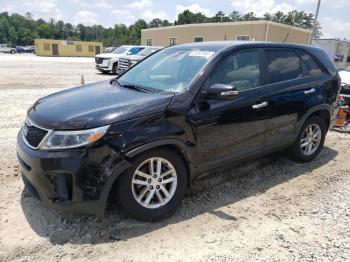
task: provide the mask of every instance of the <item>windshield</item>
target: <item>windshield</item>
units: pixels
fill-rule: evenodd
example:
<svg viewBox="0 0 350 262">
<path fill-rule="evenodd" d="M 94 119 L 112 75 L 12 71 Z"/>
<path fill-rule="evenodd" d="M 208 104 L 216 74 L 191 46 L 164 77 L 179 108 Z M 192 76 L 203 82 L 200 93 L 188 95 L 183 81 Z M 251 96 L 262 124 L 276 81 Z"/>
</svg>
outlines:
<svg viewBox="0 0 350 262">
<path fill-rule="evenodd" d="M 125 47 L 122 46 L 118 48 L 113 51 L 114 54 L 121 54 L 125 53 L 128 49 L 129 48 Z"/>
<path fill-rule="evenodd" d="M 155 89 L 160 91 L 179 92 L 183 91 L 188 85 L 193 78 L 205 64 L 207 64 L 214 52 L 206 51 L 183 49 L 182 50 L 176 49 L 165 49 L 153 55 L 146 59 L 141 63 L 137 64 L 118 79 L 123 84 L 138 86 L 151 89 Z"/>
<path fill-rule="evenodd" d="M 147 56 L 153 53 L 159 49 L 157 48 L 145 48 L 145 49 L 139 52 L 138 55 L 143 56 Z"/>
</svg>

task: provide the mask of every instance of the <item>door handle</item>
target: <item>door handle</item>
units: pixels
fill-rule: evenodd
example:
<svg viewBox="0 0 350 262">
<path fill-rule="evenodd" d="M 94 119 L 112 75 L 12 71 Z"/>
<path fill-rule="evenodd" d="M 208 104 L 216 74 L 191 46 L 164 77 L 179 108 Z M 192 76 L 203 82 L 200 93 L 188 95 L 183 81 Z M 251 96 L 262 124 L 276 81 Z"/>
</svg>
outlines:
<svg viewBox="0 0 350 262">
<path fill-rule="evenodd" d="M 268 102 L 261 102 L 263 103 L 253 105 L 252 108 L 255 109 L 259 109 L 264 107 L 268 105 Z"/>
<path fill-rule="evenodd" d="M 304 91 L 304 94 L 310 94 L 315 92 L 316 91 L 315 88 L 314 88 Z"/>
</svg>

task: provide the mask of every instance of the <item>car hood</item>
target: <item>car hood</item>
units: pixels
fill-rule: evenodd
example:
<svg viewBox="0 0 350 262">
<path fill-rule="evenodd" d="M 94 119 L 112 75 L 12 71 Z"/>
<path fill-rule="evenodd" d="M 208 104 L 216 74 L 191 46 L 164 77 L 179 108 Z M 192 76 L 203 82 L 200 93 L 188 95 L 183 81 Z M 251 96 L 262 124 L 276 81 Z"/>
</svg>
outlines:
<svg viewBox="0 0 350 262">
<path fill-rule="evenodd" d="M 146 93 L 136 90 L 118 86 L 119 85 L 111 85 L 109 81 L 103 81 L 87 85 L 76 87 L 47 96 L 40 99 L 28 110 L 28 114 L 29 118 L 40 126 L 48 129 L 59 130 L 65 130 L 88 129 L 130 119 L 163 111 L 170 102 L 174 95 L 169 93 Z"/>
<path fill-rule="evenodd" d="M 95 56 L 97 58 L 118 58 L 123 56 L 126 54 L 121 54 L 107 53 L 103 53 Z"/>
<path fill-rule="evenodd" d="M 339 73 L 342 83 L 350 85 L 350 72 L 348 71 L 347 71 L 343 70 L 345 71 L 340 71 Z"/>
<path fill-rule="evenodd" d="M 127 56 L 123 56 L 122 58 L 130 60 L 139 61 L 145 58 L 145 56 L 137 55 L 131 55 Z"/>
</svg>

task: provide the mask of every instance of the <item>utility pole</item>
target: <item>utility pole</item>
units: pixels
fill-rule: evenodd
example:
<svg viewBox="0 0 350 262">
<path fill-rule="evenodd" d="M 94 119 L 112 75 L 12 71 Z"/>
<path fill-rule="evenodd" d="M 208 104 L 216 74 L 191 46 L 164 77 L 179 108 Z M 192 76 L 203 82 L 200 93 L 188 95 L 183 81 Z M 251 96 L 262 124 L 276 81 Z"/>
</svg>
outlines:
<svg viewBox="0 0 350 262">
<path fill-rule="evenodd" d="M 318 0 L 317 5 L 315 16 L 313 28 L 312 33 L 312 35 L 310 39 L 310 43 L 308 44 L 311 44 L 313 38 L 315 38 L 316 29 L 317 25 L 319 12 L 321 1 L 322 0 Z"/>
</svg>

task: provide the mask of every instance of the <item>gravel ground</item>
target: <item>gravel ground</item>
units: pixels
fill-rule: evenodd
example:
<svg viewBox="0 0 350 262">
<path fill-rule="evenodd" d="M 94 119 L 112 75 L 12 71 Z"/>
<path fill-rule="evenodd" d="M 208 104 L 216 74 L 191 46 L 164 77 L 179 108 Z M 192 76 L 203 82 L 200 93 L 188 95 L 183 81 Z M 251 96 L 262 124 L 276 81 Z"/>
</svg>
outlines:
<svg viewBox="0 0 350 262">
<path fill-rule="evenodd" d="M 70 261 L 74 259 L 82 261 L 104 261 L 108 260 L 127 261 L 253 261 L 257 260 L 266 261 L 350 261 L 350 135 L 330 132 L 327 137 L 324 150 L 315 160 L 307 164 L 297 164 L 282 155 L 267 157 L 234 169 L 214 172 L 200 178 L 174 215 L 158 223 L 145 223 L 129 219 L 117 211 L 114 205 L 108 207 L 106 218 L 100 222 L 93 217 L 85 216 L 63 216 L 53 210 L 47 208 L 33 198 L 24 190 L 15 156 L 15 146 L 16 134 L 24 119 L 26 110 L 38 97 L 78 84 L 83 73 L 87 82 L 111 78 L 96 72 L 92 58 L 42 58 L 30 55 L 0 55 L 0 156 L 0 261 Z"/>
</svg>

